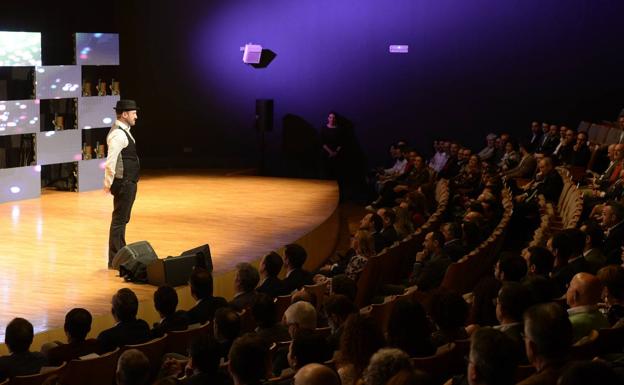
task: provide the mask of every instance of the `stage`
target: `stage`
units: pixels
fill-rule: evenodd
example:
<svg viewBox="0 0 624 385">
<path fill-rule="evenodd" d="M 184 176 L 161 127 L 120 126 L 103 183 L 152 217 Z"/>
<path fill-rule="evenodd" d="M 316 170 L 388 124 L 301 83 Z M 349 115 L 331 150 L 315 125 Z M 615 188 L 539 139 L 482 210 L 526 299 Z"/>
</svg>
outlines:
<svg viewBox="0 0 624 385">
<path fill-rule="evenodd" d="M 148 240 L 160 258 L 179 254 L 183 251 L 206 243 L 210 245 L 214 267 L 216 295 L 232 296 L 232 270 L 236 263 L 245 261 L 256 263 L 263 254 L 280 248 L 286 244 L 297 241 L 309 250 L 310 257 L 306 267 L 314 267 L 334 249 L 338 231 L 338 189 L 334 182 L 327 181 L 273 178 L 203 172 L 186 171 L 151 174 L 142 178 L 126 236 L 127 242 Z M 63 336 L 60 332 L 66 312 L 73 307 L 85 307 L 96 317 L 91 335 L 111 325 L 110 302 L 112 294 L 122 287 L 131 287 L 141 300 L 140 315 L 151 320 L 155 317 L 152 302 L 153 286 L 126 283 L 106 268 L 108 236 L 113 197 L 100 191 L 78 193 L 45 191 L 41 198 L 0 204 L 0 256 L 3 266 L 0 272 L 0 335 L 3 342 L 6 324 L 14 317 L 23 317 L 33 323 L 38 337 L 35 344 Z M 178 289 L 182 309 L 193 304 L 186 286 Z"/>
</svg>

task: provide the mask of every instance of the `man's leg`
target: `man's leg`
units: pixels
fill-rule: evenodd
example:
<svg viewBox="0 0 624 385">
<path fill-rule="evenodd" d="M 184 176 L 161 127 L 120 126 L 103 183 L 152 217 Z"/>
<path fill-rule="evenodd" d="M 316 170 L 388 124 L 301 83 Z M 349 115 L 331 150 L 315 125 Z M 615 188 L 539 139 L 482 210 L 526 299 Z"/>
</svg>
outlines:
<svg viewBox="0 0 624 385">
<path fill-rule="evenodd" d="M 125 233 L 126 225 L 129 221 L 132 208 L 136 195 L 136 183 L 126 181 L 116 180 L 115 183 L 120 183 L 121 185 L 118 189 L 112 188 L 114 199 L 114 208 L 109 233 L 109 260 L 108 265 L 111 266 L 114 257 L 118 251 L 126 245 L 125 238 Z"/>
</svg>

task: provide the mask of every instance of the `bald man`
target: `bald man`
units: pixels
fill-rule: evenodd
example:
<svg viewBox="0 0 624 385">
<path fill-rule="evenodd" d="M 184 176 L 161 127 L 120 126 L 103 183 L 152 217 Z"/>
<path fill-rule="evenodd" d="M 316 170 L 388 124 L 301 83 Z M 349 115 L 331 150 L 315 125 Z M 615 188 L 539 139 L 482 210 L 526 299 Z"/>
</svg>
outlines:
<svg viewBox="0 0 624 385">
<path fill-rule="evenodd" d="M 294 377 L 294 385 L 340 385 L 340 380 L 335 371 L 324 365 L 314 363 L 303 366 Z"/>
<path fill-rule="evenodd" d="M 589 335 L 592 330 L 597 330 L 610 327 L 607 319 L 598 309 L 597 305 L 601 298 L 602 290 L 602 284 L 596 276 L 588 273 L 578 273 L 571 279 L 566 295 L 566 301 L 569 306 L 568 313 L 570 321 L 573 327 L 574 337 L 574 343 L 585 336 Z"/>
</svg>

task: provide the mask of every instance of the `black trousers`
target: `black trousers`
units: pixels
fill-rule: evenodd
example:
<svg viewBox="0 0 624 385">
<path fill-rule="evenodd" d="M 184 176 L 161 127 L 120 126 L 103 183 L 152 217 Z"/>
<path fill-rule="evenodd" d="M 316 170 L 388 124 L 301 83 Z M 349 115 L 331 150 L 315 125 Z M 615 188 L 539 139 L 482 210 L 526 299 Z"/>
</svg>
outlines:
<svg viewBox="0 0 624 385">
<path fill-rule="evenodd" d="M 115 179 L 111 187 L 111 192 L 114 197 L 114 206 L 109 234 L 109 266 L 111 265 L 114 257 L 118 251 L 126 245 L 125 236 L 126 225 L 130 219 L 132 207 L 137 193 L 137 183 L 129 180 L 119 179 Z"/>
</svg>

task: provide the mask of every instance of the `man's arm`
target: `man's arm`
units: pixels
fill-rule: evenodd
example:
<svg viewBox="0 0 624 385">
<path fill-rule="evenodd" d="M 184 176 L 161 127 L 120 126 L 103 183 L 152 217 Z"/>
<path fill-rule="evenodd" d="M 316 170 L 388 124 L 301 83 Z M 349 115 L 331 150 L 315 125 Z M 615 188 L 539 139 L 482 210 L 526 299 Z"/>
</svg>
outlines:
<svg viewBox="0 0 624 385">
<path fill-rule="evenodd" d="M 128 140 L 124 133 L 119 129 L 117 129 L 112 131 L 107 138 L 108 150 L 107 161 L 106 159 L 105 166 L 104 191 L 109 192 L 115 176 L 116 168 L 119 155 L 123 149 L 128 145 Z"/>
</svg>

